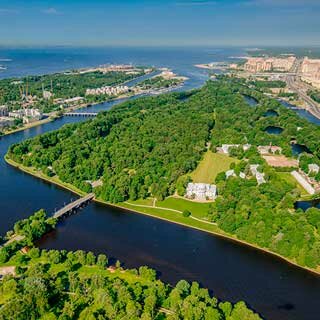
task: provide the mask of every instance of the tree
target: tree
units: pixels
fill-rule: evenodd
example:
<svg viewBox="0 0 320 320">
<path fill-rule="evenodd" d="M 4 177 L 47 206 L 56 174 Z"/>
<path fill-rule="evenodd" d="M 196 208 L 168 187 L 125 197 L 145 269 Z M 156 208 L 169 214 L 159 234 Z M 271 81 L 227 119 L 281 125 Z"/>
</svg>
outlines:
<svg viewBox="0 0 320 320">
<path fill-rule="evenodd" d="M 99 254 L 97 260 L 97 265 L 102 269 L 103 269 L 107 266 L 108 262 L 108 260 L 106 256 L 107 255 L 101 254 Z"/>
<path fill-rule="evenodd" d="M 96 261 L 96 258 L 94 254 L 92 253 L 94 252 L 88 252 L 86 255 L 86 264 L 89 265 L 94 265 Z"/>
<path fill-rule="evenodd" d="M 188 210 L 187 209 L 183 210 L 182 216 L 183 215 L 185 217 L 189 217 L 191 214 L 192 213 Z"/>
<path fill-rule="evenodd" d="M 145 279 L 147 280 L 154 281 L 156 278 L 156 271 L 147 267 L 148 266 L 143 266 L 139 267 L 139 275 Z"/>
<path fill-rule="evenodd" d="M 29 257 L 32 259 L 34 259 L 39 258 L 40 254 L 40 249 L 36 247 L 32 248 L 31 248 L 28 253 Z"/>
<path fill-rule="evenodd" d="M 189 295 L 190 289 L 190 285 L 187 281 L 183 280 L 180 280 L 176 285 L 176 290 L 177 288 L 182 296 L 186 296 Z"/>
</svg>

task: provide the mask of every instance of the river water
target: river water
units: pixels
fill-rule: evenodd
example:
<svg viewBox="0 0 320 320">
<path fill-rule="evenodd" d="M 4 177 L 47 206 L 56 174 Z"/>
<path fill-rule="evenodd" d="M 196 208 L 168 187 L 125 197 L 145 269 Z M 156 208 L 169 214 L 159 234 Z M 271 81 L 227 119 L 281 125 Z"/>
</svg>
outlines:
<svg viewBox="0 0 320 320">
<path fill-rule="evenodd" d="M 267 319 L 286 320 L 319 320 L 320 277 L 290 265 L 274 257 L 251 248 L 198 231 L 131 212 L 98 204 L 92 203 L 81 211 L 60 223 L 57 230 L 45 236 L 38 244 L 43 248 L 55 248 L 72 250 L 81 249 L 107 253 L 110 257 L 122 261 L 125 267 L 137 267 L 141 265 L 147 265 L 156 269 L 163 280 L 173 284 L 183 278 L 189 281 L 197 281 L 209 289 L 219 298 L 233 301 L 244 300 Z M 173 67 L 177 72 L 190 78 L 186 85 L 187 89 L 199 86 L 208 78 L 204 71 L 192 67 L 196 63 L 224 60 L 228 56 L 242 55 L 240 50 L 197 49 L 160 49 L 140 50 L 116 49 L 121 59 L 110 59 L 103 49 L 88 53 L 84 48 L 82 56 L 71 59 L 72 63 L 58 63 L 54 58 L 60 59 L 64 54 L 48 51 L 49 58 L 45 60 L 40 53 L 27 50 L 10 55 L 10 51 L 0 51 L 0 58 L 12 58 L 11 67 L 6 76 L 33 73 L 41 73 L 69 68 L 109 62 L 128 62 L 150 64 Z M 59 128 L 66 123 L 84 121 L 81 117 L 64 117 L 53 122 L 0 138 L 0 233 L 3 234 L 17 220 L 28 216 L 42 207 L 50 213 L 75 197 L 72 193 L 58 187 L 34 178 L 6 164 L 3 157 L 10 145 L 42 133 Z M 118 101 L 91 107 L 89 111 L 99 111 L 108 109 Z M 13 58 L 19 55 L 25 58 L 25 62 Z M 66 56 L 73 57 L 73 51 L 67 51 Z M 35 62 L 33 56 L 42 57 Z M 14 67 L 15 60 L 19 67 Z M 44 60 L 48 65 L 43 66 Z"/>
</svg>

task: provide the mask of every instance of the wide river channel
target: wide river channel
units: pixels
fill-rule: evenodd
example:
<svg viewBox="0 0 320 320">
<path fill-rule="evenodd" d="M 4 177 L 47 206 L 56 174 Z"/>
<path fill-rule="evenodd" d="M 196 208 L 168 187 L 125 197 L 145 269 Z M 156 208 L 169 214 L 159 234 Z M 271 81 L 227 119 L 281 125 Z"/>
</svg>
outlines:
<svg viewBox="0 0 320 320">
<path fill-rule="evenodd" d="M 320 290 L 320 277 L 294 266 L 263 252 L 202 232 L 131 212 L 91 202 L 89 206 L 59 224 L 57 230 L 46 236 L 38 243 L 41 248 L 52 248 L 72 250 L 81 249 L 93 251 L 97 253 L 104 252 L 110 257 L 121 260 L 127 268 L 147 265 L 157 270 L 162 280 L 174 284 L 180 279 L 199 282 L 205 287 L 209 288 L 216 297 L 232 301 L 244 300 L 265 318 L 275 320 L 320 320 L 319 312 Z M 84 121 L 82 117 L 65 117 L 52 122 L 7 136 L 0 138 L 0 234 L 4 234 L 17 220 L 28 216 L 42 207 L 51 213 L 76 196 L 70 192 L 30 176 L 6 164 L 3 158 L 10 145 L 45 132 L 57 129 L 66 123 Z M 195 80 L 187 82 L 187 88 L 199 85 L 206 79 L 200 71 Z M 116 102 L 90 107 L 90 111 L 106 110 L 112 106 Z M 316 123 L 320 122 L 304 111 L 299 111 L 300 115 Z M 193 68 L 188 76 L 198 72 Z"/>
</svg>

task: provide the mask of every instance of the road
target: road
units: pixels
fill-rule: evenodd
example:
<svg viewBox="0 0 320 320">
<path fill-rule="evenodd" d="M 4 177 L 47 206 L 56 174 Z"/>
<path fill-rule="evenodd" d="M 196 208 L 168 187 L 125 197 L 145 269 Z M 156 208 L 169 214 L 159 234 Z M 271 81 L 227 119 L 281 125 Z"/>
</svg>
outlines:
<svg viewBox="0 0 320 320">
<path fill-rule="evenodd" d="M 316 117 L 320 119 L 320 105 L 316 102 L 310 97 L 308 96 L 307 91 L 312 88 L 311 86 L 301 81 L 300 76 L 299 74 L 302 61 L 301 59 L 297 59 L 293 67 L 293 71 L 294 75 L 287 75 L 286 77 L 286 81 L 289 89 L 298 94 L 301 100 L 305 103 L 306 107 L 305 109 L 315 116 Z"/>
</svg>

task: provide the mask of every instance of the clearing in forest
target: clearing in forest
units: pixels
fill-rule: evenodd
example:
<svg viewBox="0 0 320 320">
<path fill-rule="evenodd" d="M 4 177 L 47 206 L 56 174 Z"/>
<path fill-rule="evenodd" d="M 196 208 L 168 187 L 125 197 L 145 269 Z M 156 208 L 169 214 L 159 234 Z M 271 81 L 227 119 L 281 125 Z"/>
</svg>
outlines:
<svg viewBox="0 0 320 320">
<path fill-rule="evenodd" d="M 208 150 L 204 155 L 203 159 L 200 162 L 198 166 L 190 175 L 194 183 L 210 183 L 210 184 L 214 183 L 216 177 L 218 173 L 225 171 L 229 169 L 231 163 L 238 162 L 238 160 L 230 157 L 224 154 L 214 153 L 212 151 Z"/>
</svg>

